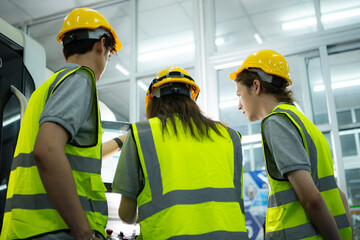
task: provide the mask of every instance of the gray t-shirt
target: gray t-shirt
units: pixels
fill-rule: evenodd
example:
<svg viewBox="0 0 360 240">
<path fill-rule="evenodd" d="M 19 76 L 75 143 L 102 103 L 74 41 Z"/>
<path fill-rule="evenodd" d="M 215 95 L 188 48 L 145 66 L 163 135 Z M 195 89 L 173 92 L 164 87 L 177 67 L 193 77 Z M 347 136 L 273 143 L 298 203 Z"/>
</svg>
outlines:
<svg viewBox="0 0 360 240">
<path fill-rule="evenodd" d="M 123 146 L 117 167 L 112 186 L 113 192 L 120 193 L 125 196 L 136 201 L 137 197 L 143 189 L 145 182 L 143 174 L 141 167 L 138 153 L 135 141 L 133 135 L 132 131 L 130 130 L 127 135 L 125 140 Z"/>
<path fill-rule="evenodd" d="M 265 144 L 265 152 L 267 157 L 266 162 L 268 171 L 271 177 L 280 180 L 287 180 L 286 173 L 296 170 L 305 170 L 310 172 L 310 161 L 303 144 L 301 136 L 298 130 L 288 117 L 282 114 L 276 114 L 267 118 L 264 123 L 262 132 L 264 139 L 267 144 Z"/>
<path fill-rule="evenodd" d="M 94 81 L 90 73 L 85 70 L 79 70 L 66 78 L 55 90 L 51 96 L 47 101 L 39 120 L 39 125 L 45 122 L 53 122 L 57 123 L 63 127 L 69 132 L 71 137 L 69 141 L 70 144 L 78 146 L 91 146 L 97 143 L 97 112 L 96 101 L 94 91 L 97 91 L 92 88 L 92 81 Z M 66 64 L 60 69 L 72 67 L 77 67 L 80 65 L 72 64 Z"/>
</svg>

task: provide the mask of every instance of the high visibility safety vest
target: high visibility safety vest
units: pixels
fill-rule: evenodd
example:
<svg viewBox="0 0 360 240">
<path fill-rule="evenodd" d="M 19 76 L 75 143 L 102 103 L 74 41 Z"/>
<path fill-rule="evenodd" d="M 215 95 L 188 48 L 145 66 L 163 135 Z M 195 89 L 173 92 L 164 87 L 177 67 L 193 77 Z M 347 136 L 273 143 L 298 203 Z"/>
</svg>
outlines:
<svg viewBox="0 0 360 240">
<path fill-rule="evenodd" d="M 49 199 L 42 183 L 34 158 L 33 152 L 35 142 L 39 128 L 39 119 L 47 99 L 51 96 L 53 92 L 63 81 L 67 77 L 77 71 L 86 71 L 90 73 L 92 77 L 94 96 L 96 100 L 94 104 L 98 105 L 94 74 L 91 70 L 85 67 L 78 67 L 63 69 L 53 75 L 33 93 L 30 99 L 22 122 L 12 165 L 7 194 L 3 228 L 1 234 L 1 240 L 30 238 L 29 237 L 58 230 L 68 229 L 68 227 Z M 101 167 L 101 142 L 102 130 L 100 120 L 100 115 L 98 106 L 96 106 L 97 110 L 97 143 L 92 146 L 83 147 L 66 144 L 65 148 L 65 152 L 71 166 L 79 198 L 88 218 L 90 224 L 93 230 L 97 230 L 105 236 L 105 230 L 108 218 L 107 213 L 107 203 L 105 195 L 106 189 L 101 179 L 100 171 Z"/>
<path fill-rule="evenodd" d="M 174 239 L 178 240 L 187 239 L 222 239 L 226 240 L 237 239 L 248 239 L 246 230 L 242 191 L 242 154 L 240 141 L 241 137 L 236 131 L 218 126 L 224 137 L 218 135 L 213 130 L 209 130 L 212 141 L 206 138 L 199 141 L 192 137 L 189 130 L 184 130 L 179 119 L 175 116 L 178 136 L 176 138 L 170 119 L 167 124 L 169 132 L 164 131 L 163 135 L 161 121 L 157 118 L 153 118 L 146 121 L 133 124 L 132 127 L 141 165 L 145 180 L 144 188 L 137 198 L 141 233 L 139 239 Z"/>
<path fill-rule="evenodd" d="M 304 147 L 310 159 L 311 171 L 312 178 L 318 190 L 319 190 L 336 222 L 341 235 L 344 240 L 352 239 L 352 233 L 338 188 L 334 176 L 332 157 L 330 149 L 326 139 L 319 129 L 297 109 L 294 105 L 288 104 L 278 104 L 262 122 L 262 127 L 268 117 L 274 114 L 282 114 L 292 121 L 300 133 Z M 268 207 L 266 217 L 266 233 L 265 240 L 274 239 L 278 240 L 289 239 L 305 239 L 309 240 L 318 239 L 323 239 L 315 228 L 306 214 L 290 182 L 285 180 L 279 180 L 275 179 L 268 173 L 270 188 L 268 200 Z M 267 144 L 263 135 L 263 141 L 265 162 L 267 165 L 267 151 L 265 151 Z"/>
</svg>

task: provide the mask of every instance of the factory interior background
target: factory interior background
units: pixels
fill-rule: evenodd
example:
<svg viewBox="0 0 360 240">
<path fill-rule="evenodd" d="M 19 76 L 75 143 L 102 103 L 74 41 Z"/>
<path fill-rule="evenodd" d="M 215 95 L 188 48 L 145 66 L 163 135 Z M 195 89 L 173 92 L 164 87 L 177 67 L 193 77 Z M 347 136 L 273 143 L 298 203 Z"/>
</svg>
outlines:
<svg viewBox="0 0 360 240">
<path fill-rule="evenodd" d="M 244 195 L 249 239 L 263 239 L 262 225 L 265 215 L 267 189 L 264 159 L 261 145 L 260 122 L 249 123 L 238 107 L 235 85 L 227 75 L 236 70 L 250 53 L 262 49 L 271 49 L 282 53 L 288 61 L 297 106 L 325 134 L 332 151 L 338 185 L 347 196 L 355 227 L 356 239 L 360 239 L 360 59 L 360 0 L 162 0 L 0 0 L 1 35 L 5 35 L 2 27 L 18 29 L 28 36 L 36 47 L 26 50 L 29 64 L 39 64 L 43 62 L 45 67 L 43 73 L 30 72 L 36 87 L 65 63 L 62 51 L 62 45 L 57 43 L 56 36 L 61 28 L 64 17 L 75 7 L 90 7 L 100 12 L 110 21 L 124 47 L 112 57 L 101 79 L 97 84 L 102 120 L 108 122 L 109 128 L 105 128 L 104 142 L 124 131 L 110 126 L 109 122 L 132 123 L 145 119 L 145 92 L 158 71 L 169 66 L 179 66 L 187 70 L 201 89 L 197 102 L 204 113 L 214 119 L 222 121 L 241 133 L 244 159 Z M 121 222 L 117 214 L 121 195 L 109 192 L 109 222 L 108 227 L 118 233 L 121 231 L 128 235 L 139 231 L 139 225 L 127 225 Z M 118 154 L 104 163 L 103 180 L 107 183 L 111 183 Z M 3 128 L 12 122 L 14 116 L 11 111 L 3 116 Z M 2 183 L 0 191 L 6 191 L 6 186 Z M 2 145 L 7 144 L 3 132 Z M 24 44 L 24 49 L 31 45 Z"/>
</svg>

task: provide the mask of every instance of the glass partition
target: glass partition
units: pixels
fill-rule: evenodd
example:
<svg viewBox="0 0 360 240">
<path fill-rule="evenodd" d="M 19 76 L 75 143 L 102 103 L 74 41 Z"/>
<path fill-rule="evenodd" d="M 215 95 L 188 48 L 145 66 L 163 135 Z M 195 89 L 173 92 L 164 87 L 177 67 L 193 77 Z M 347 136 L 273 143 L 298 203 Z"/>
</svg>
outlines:
<svg viewBox="0 0 360 240">
<path fill-rule="evenodd" d="M 129 94 L 130 84 L 128 80 L 122 81 L 113 83 L 106 85 L 102 85 L 98 86 L 98 94 L 99 100 L 103 102 L 114 114 L 117 121 L 126 121 L 126 122 L 130 121 L 129 114 Z"/>
<path fill-rule="evenodd" d="M 194 61 L 195 51 L 193 23 L 194 19 L 193 4 L 193 0 L 163 1 L 155 1 L 139 0 L 137 16 L 138 20 L 137 33 L 137 42 L 138 46 L 137 59 L 137 70 L 140 72 L 154 69 L 158 69 L 169 66 L 180 65 Z"/>
</svg>

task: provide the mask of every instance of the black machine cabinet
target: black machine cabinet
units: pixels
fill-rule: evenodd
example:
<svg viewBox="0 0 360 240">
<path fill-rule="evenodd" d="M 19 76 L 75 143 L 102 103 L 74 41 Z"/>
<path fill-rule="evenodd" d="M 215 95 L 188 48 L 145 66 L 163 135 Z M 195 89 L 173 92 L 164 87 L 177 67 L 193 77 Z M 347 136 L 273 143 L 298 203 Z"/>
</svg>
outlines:
<svg viewBox="0 0 360 240">
<path fill-rule="evenodd" d="M 0 129 L 0 157 L 1 155 L 0 164 L 0 232 L 1 229 L 4 211 L 7 187 L 14 152 L 20 127 L 20 117 L 22 113 L 21 107 L 23 107 L 15 93 L 16 92 L 21 95 L 20 92 L 24 95 L 27 100 L 35 89 L 35 85 L 33 80 L 23 63 L 23 48 L 2 34 L 0 32 L 0 116 L 2 121 L 2 125 Z"/>
</svg>

